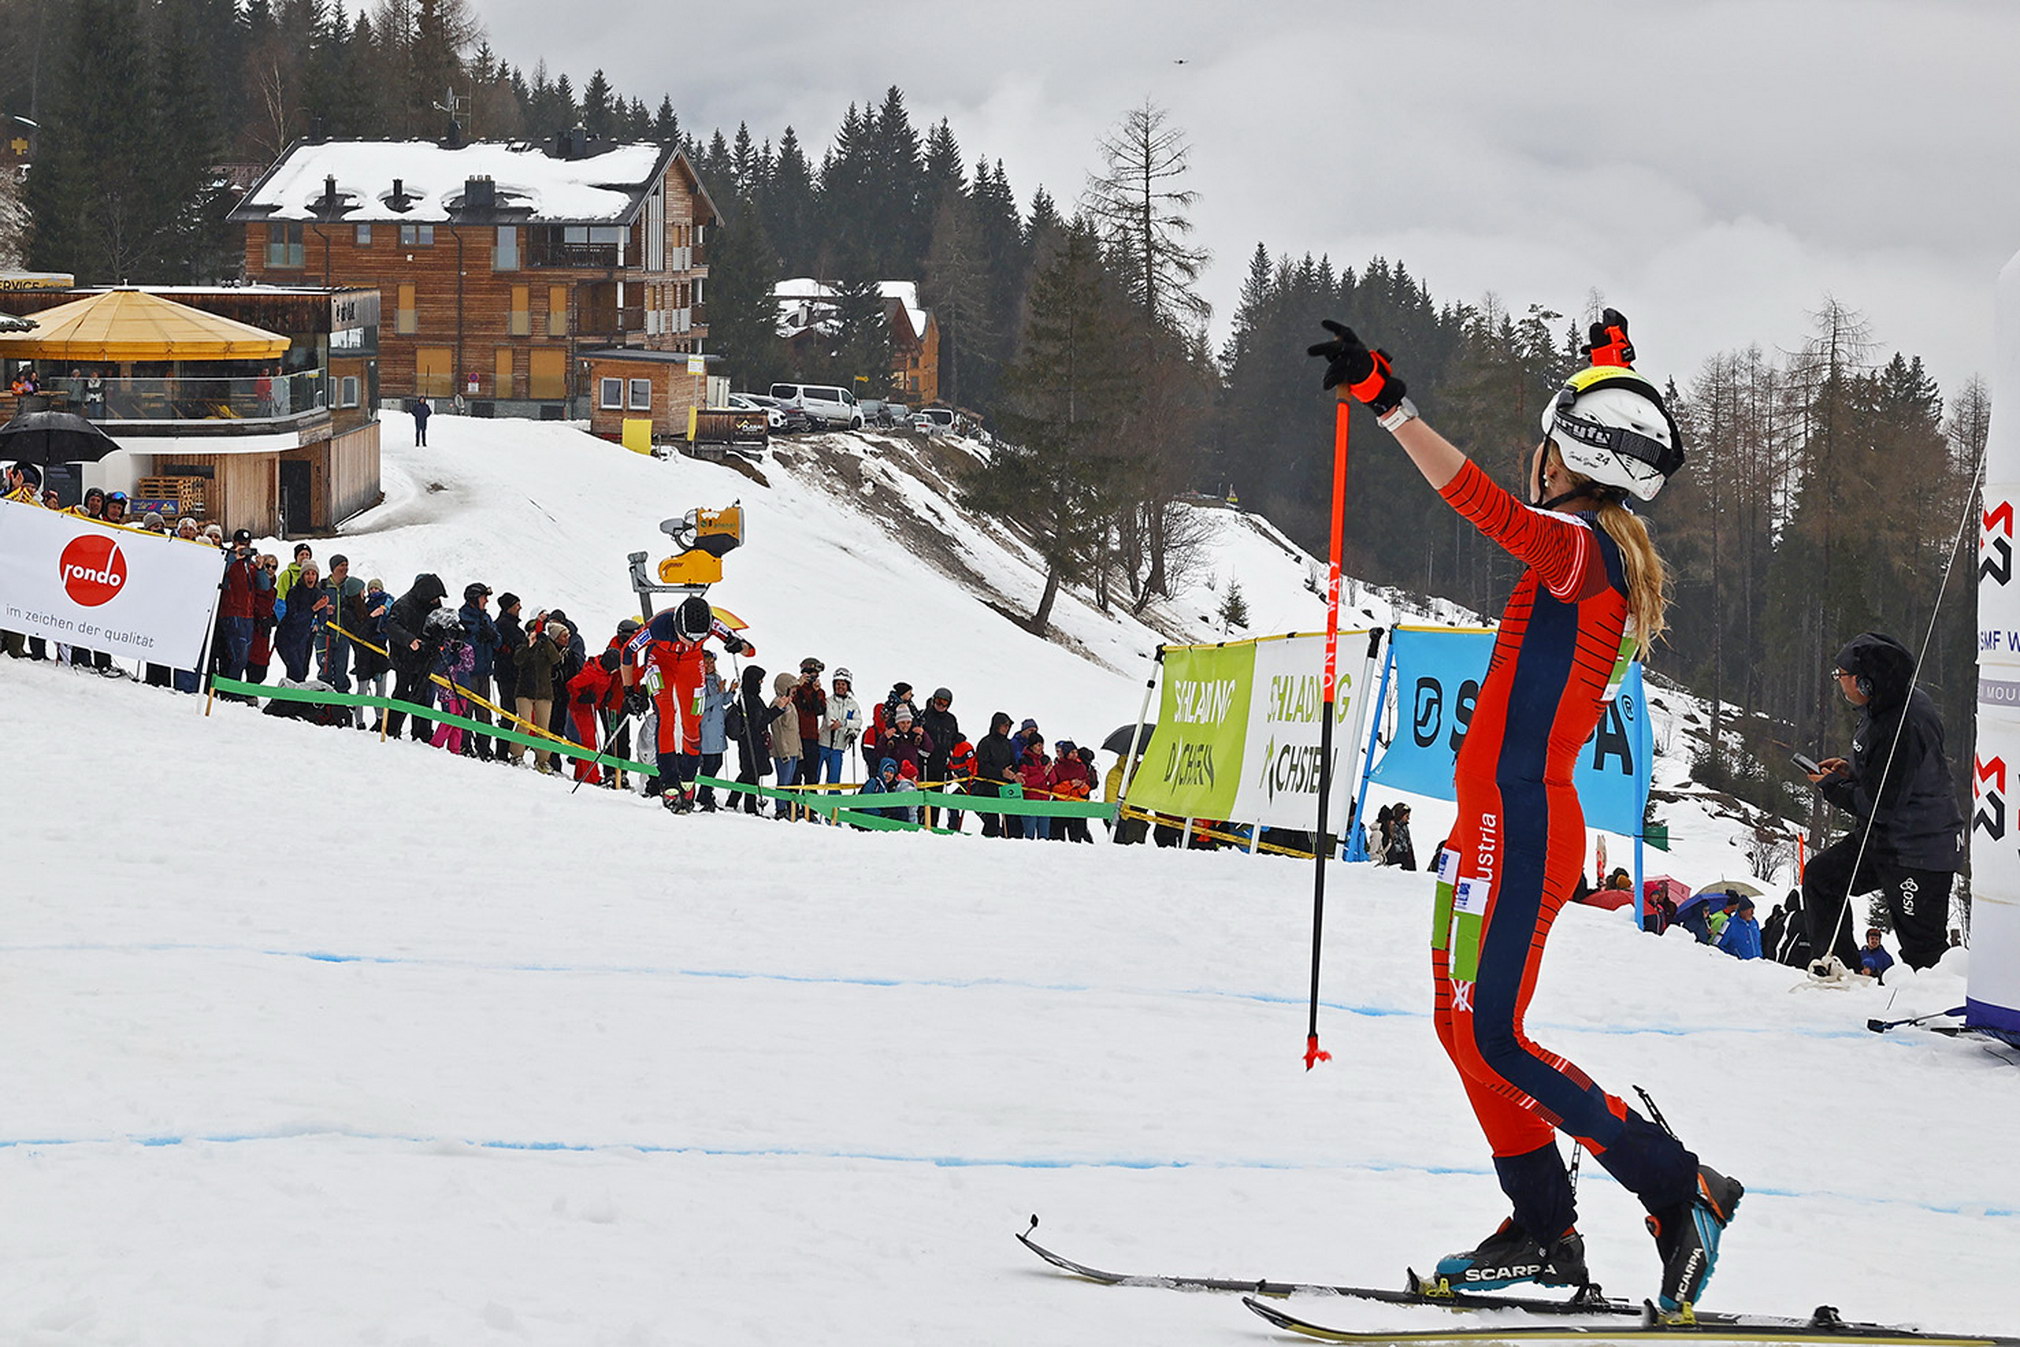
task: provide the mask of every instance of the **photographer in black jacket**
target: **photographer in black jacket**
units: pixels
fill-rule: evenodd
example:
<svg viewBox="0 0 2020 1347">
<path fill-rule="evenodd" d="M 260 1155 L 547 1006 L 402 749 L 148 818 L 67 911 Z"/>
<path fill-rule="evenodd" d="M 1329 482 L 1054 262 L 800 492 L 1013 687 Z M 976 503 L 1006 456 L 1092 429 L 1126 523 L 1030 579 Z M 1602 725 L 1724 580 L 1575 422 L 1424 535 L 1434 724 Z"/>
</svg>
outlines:
<svg viewBox="0 0 2020 1347">
<path fill-rule="evenodd" d="M 396 699 L 424 707 L 433 705 L 435 688 L 430 678 L 442 642 L 426 631 L 427 616 L 441 606 L 447 591 L 439 576 L 432 573 L 418 573 L 412 587 L 391 604 L 386 627 L 388 655 L 396 680 L 392 695 Z M 387 737 L 400 738 L 406 713 L 392 710 L 386 718 Z M 433 734 L 433 724 L 416 716 L 412 724 L 413 738 L 426 742 Z"/>
<path fill-rule="evenodd" d="M 1928 694 L 1914 685 L 1915 658 L 1899 641 L 1870 631 L 1854 638 L 1839 652 L 1833 674 L 1845 699 L 1861 709 L 1850 758 L 1825 758 L 1808 777 L 1827 801 L 1853 815 L 1857 822 L 1847 836 L 1820 852 L 1808 864 L 1802 886 L 1802 905 L 1815 958 L 1835 955 L 1855 972 L 1861 964 L 1853 931 L 1866 925 L 1859 914 L 1847 915 L 1852 896 L 1881 890 L 1906 963 L 1917 969 L 1933 966 L 1946 950 L 1949 898 L 1964 852 L 1963 818 L 1951 777 L 1940 716 Z"/>
</svg>

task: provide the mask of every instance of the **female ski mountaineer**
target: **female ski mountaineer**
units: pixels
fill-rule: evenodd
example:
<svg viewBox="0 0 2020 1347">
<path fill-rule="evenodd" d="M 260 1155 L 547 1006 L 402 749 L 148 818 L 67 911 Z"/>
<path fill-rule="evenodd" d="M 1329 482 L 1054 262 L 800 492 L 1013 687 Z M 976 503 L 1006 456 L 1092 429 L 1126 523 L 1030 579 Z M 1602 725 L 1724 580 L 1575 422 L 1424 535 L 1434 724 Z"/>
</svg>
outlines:
<svg viewBox="0 0 2020 1347">
<path fill-rule="evenodd" d="M 1680 434 L 1655 385 L 1634 371 L 1625 318 L 1610 308 L 1591 329 L 1590 366 L 1572 374 L 1542 412 L 1543 439 L 1529 458 L 1526 507 L 1420 418 L 1384 351 L 1370 350 L 1349 328 L 1327 321 L 1334 338 L 1309 349 L 1327 362 L 1324 386 L 1367 404 L 1449 506 L 1526 566 L 1508 603 L 1455 769 L 1457 820 L 1439 858 L 1432 955 L 1436 1028 L 1486 1136 L 1513 1215 L 1475 1249 L 1442 1259 L 1437 1271 L 1455 1289 L 1489 1289 L 1524 1281 L 1581 1286 L 1588 1283 L 1572 1185 L 1554 1136 L 1564 1130 L 1642 1202 L 1662 1261 L 1660 1306 L 1681 1314 L 1702 1295 L 1743 1187 L 1701 1163 L 1660 1121 L 1647 1120 L 1562 1057 L 1531 1042 L 1522 1028 L 1550 927 L 1581 878 L 1584 826 L 1572 773 L 1632 646 L 1649 644 L 1664 629 L 1664 570 L 1644 525 L 1624 505 L 1629 495 L 1650 501 L 1684 461 Z"/>
</svg>

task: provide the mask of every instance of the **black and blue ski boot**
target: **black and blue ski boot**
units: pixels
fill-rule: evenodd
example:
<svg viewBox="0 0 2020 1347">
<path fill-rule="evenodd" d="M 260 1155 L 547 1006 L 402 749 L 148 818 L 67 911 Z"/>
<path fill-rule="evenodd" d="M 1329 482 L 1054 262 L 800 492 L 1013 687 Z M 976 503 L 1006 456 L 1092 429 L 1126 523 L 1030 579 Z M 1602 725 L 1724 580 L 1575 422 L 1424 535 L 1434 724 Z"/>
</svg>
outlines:
<svg viewBox="0 0 2020 1347">
<path fill-rule="evenodd" d="M 1658 1305 L 1665 1314 L 1685 1315 L 1699 1299 L 1715 1268 L 1721 1235 L 1731 1220 L 1744 1192 L 1743 1185 L 1702 1164 L 1696 1169 L 1697 1193 L 1690 1202 L 1648 1215 L 1646 1221 L 1664 1263 Z"/>
<path fill-rule="evenodd" d="M 1548 1248 L 1511 1220 L 1504 1220 L 1496 1232 L 1472 1250 L 1446 1256 L 1437 1263 L 1435 1278 L 1453 1292 L 1499 1289 L 1529 1281 L 1545 1286 L 1583 1287 L 1589 1284 L 1583 1241 L 1575 1229 L 1566 1232 Z"/>
</svg>

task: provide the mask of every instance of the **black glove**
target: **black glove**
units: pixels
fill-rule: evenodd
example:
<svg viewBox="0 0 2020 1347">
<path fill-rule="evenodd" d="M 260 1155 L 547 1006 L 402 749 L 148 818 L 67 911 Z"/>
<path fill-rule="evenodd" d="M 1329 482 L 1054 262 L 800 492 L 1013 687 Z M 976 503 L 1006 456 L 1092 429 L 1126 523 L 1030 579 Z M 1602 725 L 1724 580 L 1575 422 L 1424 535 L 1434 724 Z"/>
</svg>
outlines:
<svg viewBox="0 0 2020 1347">
<path fill-rule="evenodd" d="M 1601 320 L 1590 325 L 1588 343 L 1580 349 L 1589 359 L 1591 365 L 1631 368 L 1635 357 L 1635 351 L 1628 336 L 1627 321 L 1618 310 L 1608 307 L 1602 311 Z"/>
<path fill-rule="evenodd" d="M 577 694 L 575 698 L 575 702 L 580 705 L 588 705 L 593 704 L 595 697 L 592 691 L 585 689 Z"/>
<path fill-rule="evenodd" d="M 1346 394 L 1367 405 L 1378 414 L 1386 414 L 1400 402 L 1406 393 L 1406 384 L 1392 373 L 1390 357 L 1382 349 L 1370 350 L 1350 328 L 1331 320 L 1323 320 L 1322 327 L 1335 334 L 1333 340 L 1311 345 L 1307 354 L 1328 361 L 1323 386 L 1328 389 L 1343 387 Z"/>
<path fill-rule="evenodd" d="M 749 643 L 736 636 L 732 635 L 725 639 L 724 648 L 733 655 L 741 654 L 750 649 Z"/>
<path fill-rule="evenodd" d="M 644 715 L 649 708 L 649 698 L 643 690 L 636 688 L 631 688 L 624 695 L 624 706 L 628 715 Z"/>
</svg>

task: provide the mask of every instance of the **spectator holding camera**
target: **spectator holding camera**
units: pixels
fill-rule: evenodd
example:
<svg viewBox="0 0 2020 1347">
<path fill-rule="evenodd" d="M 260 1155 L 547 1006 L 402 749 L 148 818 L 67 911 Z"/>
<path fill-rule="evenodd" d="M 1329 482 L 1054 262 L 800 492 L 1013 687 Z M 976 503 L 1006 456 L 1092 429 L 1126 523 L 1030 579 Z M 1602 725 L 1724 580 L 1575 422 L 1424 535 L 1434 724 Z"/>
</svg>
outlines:
<svg viewBox="0 0 2020 1347">
<path fill-rule="evenodd" d="M 1860 709 L 1849 758 L 1825 758 L 1808 777 L 1825 800 L 1852 815 L 1856 822 L 1846 836 L 1816 854 L 1805 869 L 1801 899 L 1815 958 L 1835 955 L 1847 969 L 1859 969 L 1862 957 L 1853 938 L 1852 897 L 1879 891 L 1901 943 L 1902 961 L 1916 970 L 1934 965 L 1947 949 L 1949 898 L 1964 855 L 1963 817 L 1952 781 L 1941 718 L 1930 696 L 1916 685 L 1916 658 L 1896 639 L 1872 631 L 1853 638 L 1838 654 L 1832 674 L 1845 701 Z"/>
</svg>

